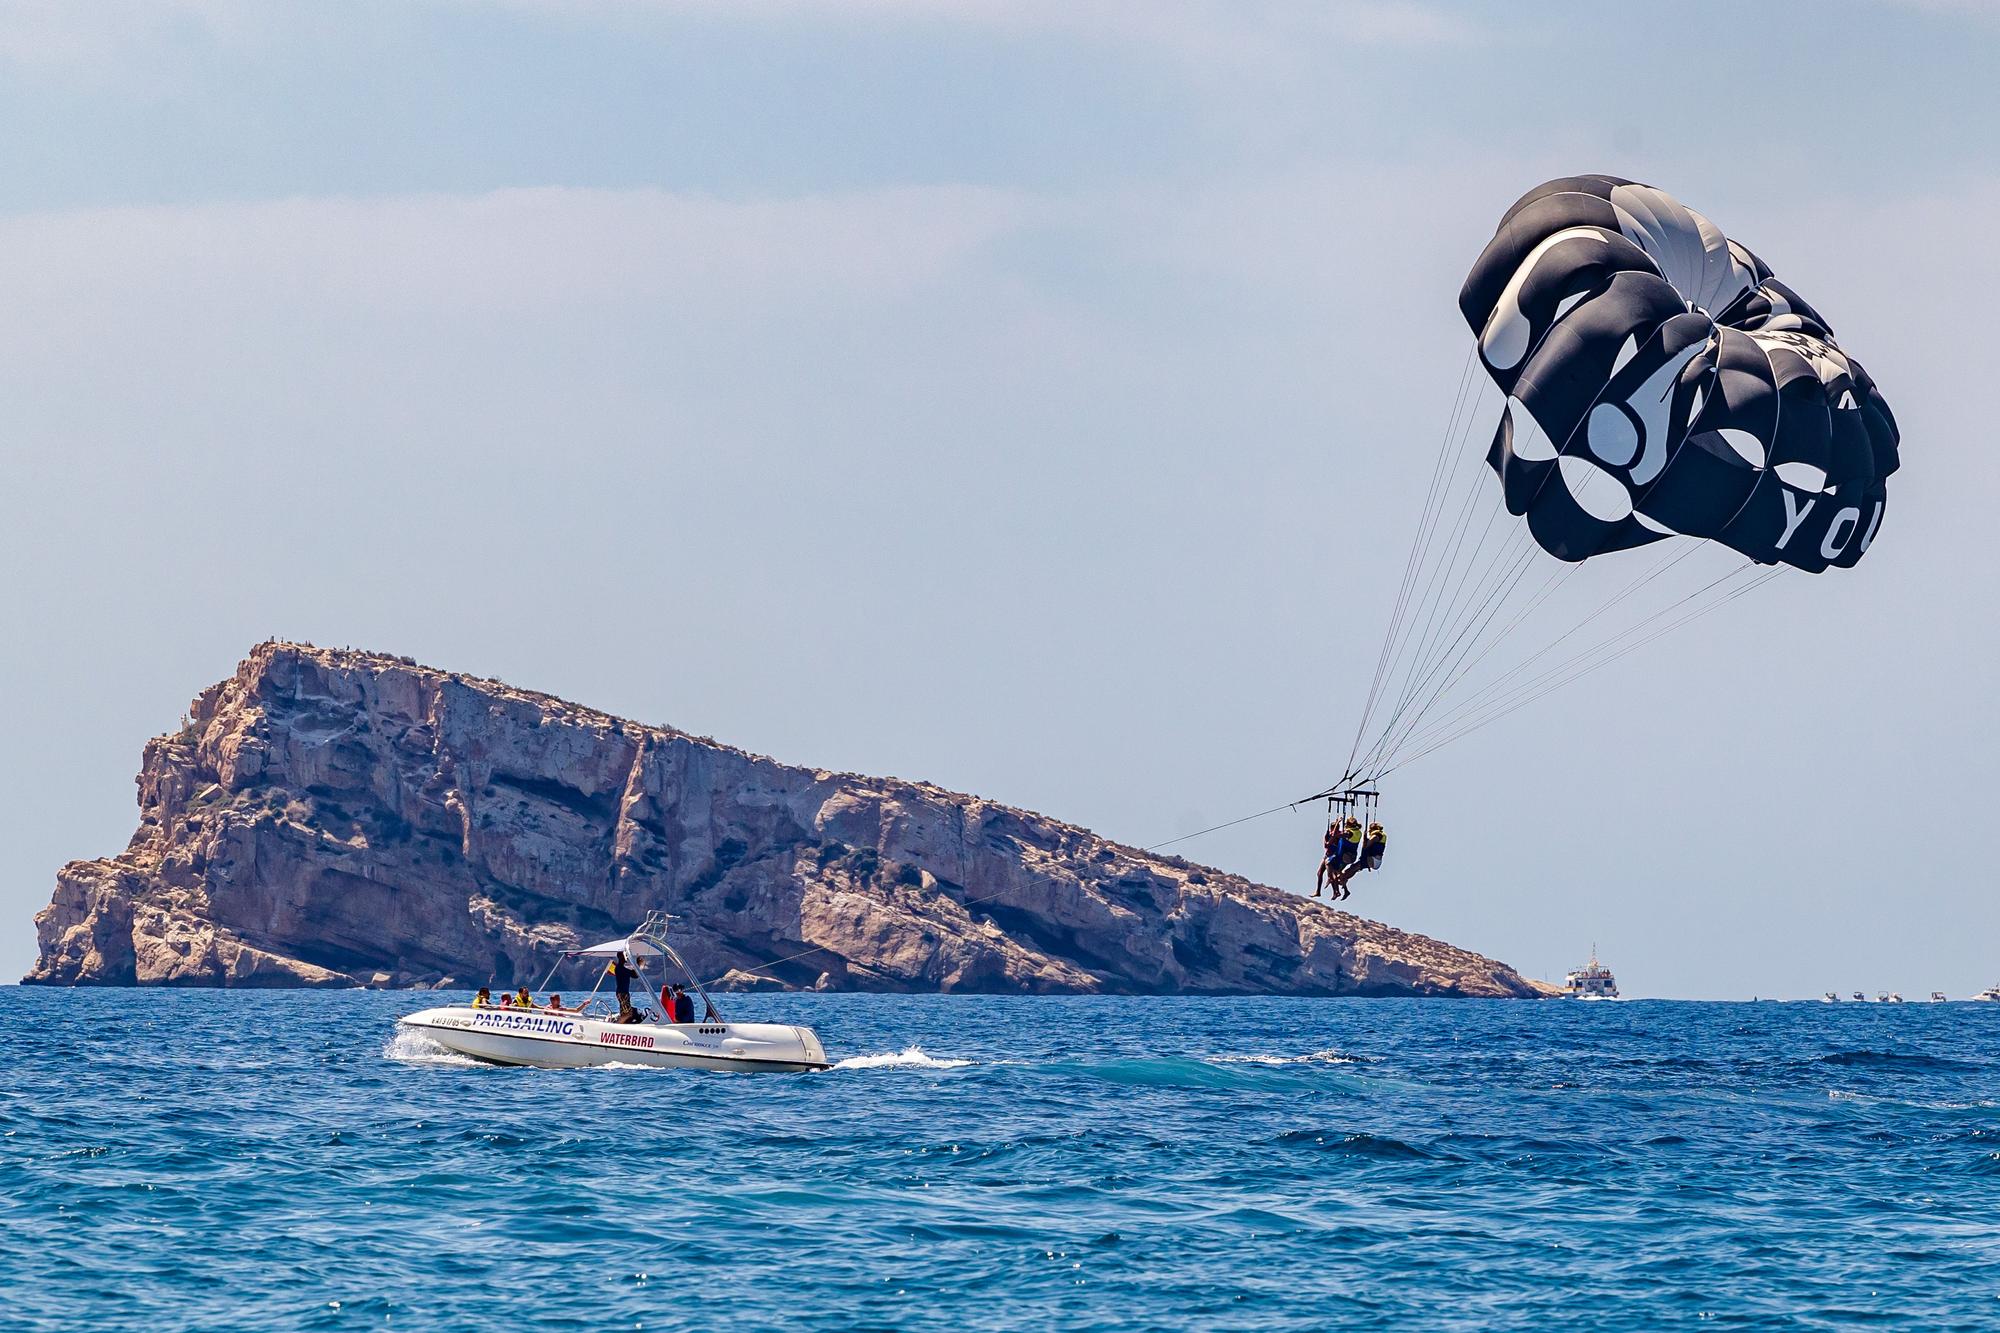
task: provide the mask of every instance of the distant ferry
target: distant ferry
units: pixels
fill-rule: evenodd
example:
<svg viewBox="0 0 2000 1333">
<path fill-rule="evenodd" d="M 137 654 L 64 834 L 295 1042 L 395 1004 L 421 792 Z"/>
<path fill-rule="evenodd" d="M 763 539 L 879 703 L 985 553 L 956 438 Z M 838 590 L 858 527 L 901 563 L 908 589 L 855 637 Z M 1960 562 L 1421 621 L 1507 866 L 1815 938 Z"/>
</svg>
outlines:
<svg viewBox="0 0 2000 1333">
<path fill-rule="evenodd" d="M 1570 971 L 1566 977 L 1564 993 L 1567 997 L 1590 1000 L 1610 1000 L 1620 998 L 1613 973 L 1598 960 L 1593 944 L 1590 960 L 1584 967 Z"/>
</svg>

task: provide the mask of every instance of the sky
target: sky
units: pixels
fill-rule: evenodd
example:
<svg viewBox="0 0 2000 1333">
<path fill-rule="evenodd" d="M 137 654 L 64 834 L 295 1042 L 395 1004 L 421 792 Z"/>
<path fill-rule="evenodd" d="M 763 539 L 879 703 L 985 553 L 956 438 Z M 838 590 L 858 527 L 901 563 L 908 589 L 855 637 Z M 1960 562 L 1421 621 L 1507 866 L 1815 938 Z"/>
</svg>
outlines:
<svg viewBox="0 0 2000 1333">
<path fill-rule="evenodd" d="M 1394 853 L 1351 906 L 1557 979 L 1596 947 L 1630 995 L 1701 997 L 1978 989 L 2000 979 L 2000 916 L 1986 840 L 1997 783 L 1995 457 L 1986 334 L 1999 293 L 1999 4 L 1527 5 L 941 0 L 0 1 L 0 691 L 14 705 L 0 773 L 0 976 L 25 973 L 57 867 L 125 845 L 142 745 L 267 636 L 404 653 L 810 765 L 936 781 L 1149 845 L 1308 794 L 1340 776 L 1471 341 L 1454 298 L 1503 209 L 1541 179 L 1597 171 L 1662 185 L 1752 247 L 1829 318 L 1898 412 L 1905 459 L 1873 549 L 1855 570 L 1783 578 L 1396 773 L 1384 791 Z M 1309 888 L 1320 836 L 1314 813 L 1280 811 L 1172 849 L 1289 889 Z"/>
</svg>

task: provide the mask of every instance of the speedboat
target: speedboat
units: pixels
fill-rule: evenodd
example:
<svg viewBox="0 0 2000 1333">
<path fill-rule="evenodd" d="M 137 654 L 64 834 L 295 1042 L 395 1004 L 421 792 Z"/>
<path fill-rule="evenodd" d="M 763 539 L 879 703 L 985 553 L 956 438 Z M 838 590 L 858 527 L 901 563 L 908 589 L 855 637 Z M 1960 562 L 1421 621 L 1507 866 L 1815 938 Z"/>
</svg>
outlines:
<svg viewBox="0 0 2000 1333">
<path fill-rule="evenodd" d="M 399 1027 L 421 1035 L 456 1053 L 493 1064 L 561 1068 L 619 1064 L 750 1072 L 825 1070 L 830 1067 L 819 1039 L 810 1028 L 793 1025 L 730 1022 L 724 1019 L 706 990 L 665 938 L 665 916 L 654 912 L 632 935 L 564 953 L 556 967 L 571 959 L 629 960 L 632 979 L 660 998 L 659 1010 L 634 1008 L 622 999 L 615 1011 L 593 994 L 577 1007 L 499 1007 L 466 1001 L 423 1010 L 398 1019 Z M 678 1024 L 667 1020 L 664 975 L 669 966 L 677 970 L 703 1005 L 703 1021 Z M 600 970 L 597 986 L 612 966 L 608 960 Z"/>
<path fill-rule="evenodd" d="M 1822 998 L 1823 1002 L 1832 1003 L 1839 1003 L 1839 996 L 1834 992 L 1830 991 L 1824 993 Z"/>
<path fill-rule="evenodd" d="M 1930 993 L 1930 1002 L 1937 1003 L 1943 1003 L 1948 1001 L 1945 992 L 1935 990 Z"/>
<path fill-rule="evenodd" d="M 1996 984 L 1979 993 L 1973 997 L 1974 1000 L 1992 1002 L 2000 1001 L 2000 984 Z"/>
</svg>

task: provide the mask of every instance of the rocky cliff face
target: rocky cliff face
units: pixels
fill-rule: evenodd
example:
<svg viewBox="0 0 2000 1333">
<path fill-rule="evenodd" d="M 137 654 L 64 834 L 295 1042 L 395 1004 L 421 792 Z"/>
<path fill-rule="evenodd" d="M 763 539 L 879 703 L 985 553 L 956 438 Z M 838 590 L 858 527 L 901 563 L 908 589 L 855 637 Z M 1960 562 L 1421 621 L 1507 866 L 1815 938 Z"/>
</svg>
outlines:
<svg viewBox="0 0 2000 1333">
<path fill-rule="evenodd" d="M 1185 861 L 1146 854 L 1050 819 L 925 784 L 795 768 L 665 728 L 644 726 L 542 695 L 371 654 L 269 642 L 195 700 L 183 730 L 148 742 L 138 780 L 141 825 L 123 854 L 64 866 L 51 905 L 36 917 L 41 955 L 29 983 L 297 986 L 535 983 L 560 949 L 622 933 L 655 906 L 678 914 L 691 966 L 738 984 L 904 991 L 1534 995 L 1541 989 L 1498 962 Z"/>
</svg>

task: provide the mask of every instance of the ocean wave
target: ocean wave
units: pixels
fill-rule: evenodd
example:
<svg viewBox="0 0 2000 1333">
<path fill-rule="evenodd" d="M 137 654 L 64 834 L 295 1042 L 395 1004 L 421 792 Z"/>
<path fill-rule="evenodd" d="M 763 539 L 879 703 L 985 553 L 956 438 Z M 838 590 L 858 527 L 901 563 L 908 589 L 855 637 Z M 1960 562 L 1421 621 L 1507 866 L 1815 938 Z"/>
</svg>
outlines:
<svg viewBox="0 0 2000 1333">
<path fill-rule="evenodd" d="M 973 1060 L 960 1058 L 939 1058 L 928 1055 L 920 1047 L 912 1045 L 899 1052 L 883 1053 L 849 1057 L 831 1065 L 833 1071 L 866 1069 L 903 1068 L 942 1070 L 962 1068 L 973 1064 Z"/>
<path fill-rule="evenodd" d="M 1418 1146 L 1393 1137 L 1357 1132 L 1310 1130 L 1293 1130 L 1277 1136 L 1275 1142 L 1288 1146 L 1306 1146 L 1324 1152 L 1389 1160 L 1435 1160 L 1439 1155 Z"/>
<path fill-rule="evenodd" d="M 1336 1065 L 1370 1063 L 1369 1057 L 1349 1054 L 1330 1048 L 1325 1050 L 1293 1055 L 1260 1054 L 1256 1053 L 1230 1054 L 1207 1057 L 1211 1064 L 1249 1064 L 1267 1066 L 1308 1065 L 1313 1064 Z"/>
<path fill-rule="evenodd" d="M 1915 1072 L 1922 1071 L 1970 1071 L 1979 1067 L 1968 1063 L 1941 1057 L 1905 1052 L 1860 1049 L 1837 1052 L 1819 1057 L 1815 1063 L 1844 1067 L 1874 1068 Z"/>
</svg>

